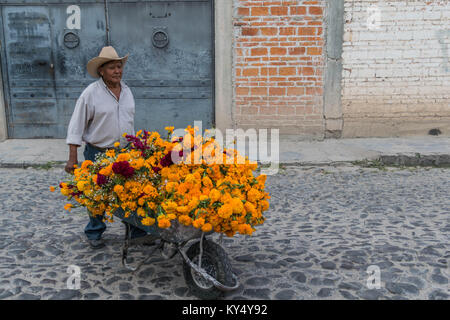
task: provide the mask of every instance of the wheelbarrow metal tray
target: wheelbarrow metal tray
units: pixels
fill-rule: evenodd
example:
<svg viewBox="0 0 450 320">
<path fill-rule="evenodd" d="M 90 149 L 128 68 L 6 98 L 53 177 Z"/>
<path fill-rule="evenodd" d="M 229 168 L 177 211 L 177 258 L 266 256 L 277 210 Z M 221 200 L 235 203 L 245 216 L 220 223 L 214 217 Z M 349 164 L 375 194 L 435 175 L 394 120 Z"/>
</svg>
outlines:
<svg viewBox="0 0 450 320">
<path fill-rule="evenodd" d="M 185 226 L 181 224 L 176 220 L 171 220 L 171 226 L 166 229 L 162 229 L 158 228 L 156 224 L 150 226 L 146 226 L 141 223 L 141 220 L 135 212 L 132 212 L 126 219 L 125 212 L 119 207 L 114 213 L 115 216 L 132 225 L 139 228 L 144 231 L 151 235 L 156 236 L 166 241 L 173 243 L 180 243 L 194 239 L 199 239 L 202 234 L 202 230 L 196 228 L 192 226 Z M 205 233 L 205 235 L 213 233 L 213 231 L 209 231 L 211 232 Z"/>
</svg>

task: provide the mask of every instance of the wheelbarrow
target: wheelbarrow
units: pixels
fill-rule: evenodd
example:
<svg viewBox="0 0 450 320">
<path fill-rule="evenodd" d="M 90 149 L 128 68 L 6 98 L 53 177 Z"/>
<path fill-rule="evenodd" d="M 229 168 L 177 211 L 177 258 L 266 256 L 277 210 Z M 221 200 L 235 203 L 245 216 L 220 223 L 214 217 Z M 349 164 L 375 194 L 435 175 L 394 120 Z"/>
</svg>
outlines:
<svg viewBox="0 0 450 320">
<path fill-rule="evenodd" d="M 236 290 L 240 285 L 237 278 L 234 274 L 228 257 L 224 249 L 218 244 L 208 237 L 212 232 L 205 233 L 199 229 L 189 226 L 185 226 L 181 224 L 176 220 L 172 220 L 170 228 L 164 229 L 159 228 L 155 225 L 149 226 L 143 226 L 137 215 L 133 213 L 129 217 L 125 217 L 124 211 L 120 208 L 115 211 L 114 215 L 122 220 L 125 225 L 125 233 L 124 242 L 122 250 L 122 265 L 127 269 L 135 273 L 151 258 L 155 251 L 160 250 L 162 256 L 167 260 L 171 259 L 179 253 L 183 259 L 183 272 L 186 284 L 194 296 L 203 299 L 211 300 L 219 298 L 224 292 Z M 143 240 L 150 238 L 155 240 L 155 244 L 148 254 L 147 258 L 134 267 L 127 263 L 128 250 L 132 242 L 139 243 L 139 239 L 135 241 L 131 239 L 130 224 L 146 232 L 147 236 L 143 236 Z"/>
</svg>

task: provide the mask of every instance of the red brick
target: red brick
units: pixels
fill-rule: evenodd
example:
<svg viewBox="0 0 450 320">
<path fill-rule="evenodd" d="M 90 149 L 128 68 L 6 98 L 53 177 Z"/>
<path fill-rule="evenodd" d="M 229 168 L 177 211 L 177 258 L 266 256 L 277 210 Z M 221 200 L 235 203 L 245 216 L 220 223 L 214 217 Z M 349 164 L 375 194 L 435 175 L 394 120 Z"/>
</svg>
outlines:
<svg viewBox="0 0 450 320">
<path fill-rule="evenodd" d="M 272 87 L 270 88 L 269 89 L 269 96 L 284 96 L 286 91 L 286 88 L 280 87 Z"/>
<path fill-rule="evenodd" d="M 279 75 L 296 75 L 297 70 L 296 69 L 295 67 L 280 67 L 279 70 Z"/>
<path fill-rule="evenodd" d="M 279 7 L 271 7 L 270 9 L 271 15 L 287 15 L 288 11 L 288 7 L 286 6 L 284 6 Z"/>
<path fill-rule="evenodd" d="M 322 48 L 318 47 L 308 47 L 307 50 L 307 55 L 321 55 L 322 53 Z"/>
<path fill-rule="evenodd" d="M 239 7 L 238 9 L 238 13 L 239 15 L 248 16 L 250 13 L 250 9 L 248 8 L 243 7 Z"/>
<path fill-rule="evenodd" d="M 304 75 L 314 75 L 314 68 L 310 67 L 302 67 L 301 70 L 301 74 Z"/>
<path fill-rule="evenodd" d="M 251 10 L 251 16 L 265 16 L 269 15 L 269 8 L 267 7 L 252 7 Z"/>
<path fill-rule="evenodd" d="M 270 48 L 270 54 L 273 55 L 286 55 L 286 48 L 285 48 L 274 47 Z"/>
<path fill-rule="evenodd" d="M 304 6 L 298 6 L 294 7 L 290 7 L 290 14 L 293 15 L 305 15 L 306 13 L 306 7 Z"/>
<path fill-rule="evenodd" d="M 251 50 L 251 55 L 254 56 L 258 56 L 267 55 L 267 48 L 254 48 L 252 49 Z"/>
<path fill-rule="evenodd" d="M 245 27 L 243 28 L 242 28 L 241 32 L 242 36 L 256 36 L 258 34 L 259 30 L 260 29 L 254 28 Z"/>
<path fill-rule="evenodd" d="M 243 76 L 257 76 L 259 75 L 259 71 L 258 68 L 245 68 L 243 71 Z"/>
<path fill-rule="evenodd" d="M 298 30 L 298 35 L 304 36 L 309 35 L 315 35 L 316 33 L 316 28 L 314 27 L 299 27 Z"/>
<path fill-rule="evenodd" d="M 273 36 L 278 34 L 278 28 L 274 27 L 264 27 L 262 28 L 261 29 L 261 33 L 262 35 L 266 35 Z"/>
<path fill-rule="evenodd" d="M 249 94 L 249 88 L 247 87 L 237 87 L 236 90 L 236 95 L 240 96 L 241 95 L 245 95 L 245 96 Z"/>
<path fill-rule="evenodd" d="M 251 90 L 251 95 L 253 95 L 266 96 L 267 94 L 267 88 L 265 87 L 252 87 Z"/>
<path fill-rule="evenodd" d="M 281 35 L 295 35 L 296 33 L 296 31 L 294 27 L 287 27 L 283 28 L 284 27 L 280 28 L 279 33 Z"/>
<path fill-rule="evenodd" d="M 305 54 L 306 50 L 305 47 L 292 47 L 294 48 L 289 48 L 289 55 L 301 55 Z"/>
<path fill-rule="evenodd" d="M 323 13 L 323 11 L 321 7 L 313 7 L 313 6 L 308 8 L 309 14 L 314 15 L 322 15 Z"/>
<path fill-rule="evenodd" d="M 287 95 L 290 96 L 300 96 L 305 94 L 305 88 L 303 87 L 291 87 L 287 88 Z"/>
</svg>

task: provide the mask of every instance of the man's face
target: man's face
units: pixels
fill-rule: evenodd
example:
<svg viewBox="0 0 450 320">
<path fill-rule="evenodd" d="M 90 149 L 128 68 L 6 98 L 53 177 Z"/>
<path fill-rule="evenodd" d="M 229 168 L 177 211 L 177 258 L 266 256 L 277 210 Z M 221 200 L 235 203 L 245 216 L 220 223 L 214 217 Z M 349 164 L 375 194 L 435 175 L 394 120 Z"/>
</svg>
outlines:
<svg viewBox="0 0 450 320">
<path fill-rule="evenodd" d="M 122 66 L 122 61 L 111 61 L 99 68 L 99 72 L 100 74 L 103 78 L 105 82 L 113 84 L 117 84 L 120 83 L 122 76 L 122 70 L 123 64 Z"/>
</svg>

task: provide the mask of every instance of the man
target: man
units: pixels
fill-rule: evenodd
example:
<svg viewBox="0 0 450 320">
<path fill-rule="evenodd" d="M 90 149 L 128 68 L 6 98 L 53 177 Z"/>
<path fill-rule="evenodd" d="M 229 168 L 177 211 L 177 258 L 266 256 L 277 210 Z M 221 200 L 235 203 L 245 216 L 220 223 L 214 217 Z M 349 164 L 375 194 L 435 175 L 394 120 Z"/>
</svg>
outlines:
<svg viewBox="0 0 450 320">
<path fill-rule="evenodd" d="M 109 46 L 103 48 L 98 56 L 90 60 L 87 65 L 88 74 L 99 79 L 87 87 L 81 94 L 76 103 L 68 128 L 66 142 L 69 146 L 69 159 L 65 168 L 66 172 L 73 173 L 74 165 L 78 163 L 77 150 L 84 140 L 86 144 L 84 151 L 85 160 L 95 161 L 95 155 L 113 147 L 115 142 L 120 141 L 122 146 L 126 145 L 122 133 L 134 134 L 134 121 L 135 105 L 134 98 L 130 89 L 121 79 L 124 65 L 128 58 L 128 54 L 120 58 L 113 47 Z M 104 243 L 101 237 L 106 228 L 103 217 L 90 217 L 85 232 L 90 246 L 95 249 L 103 247 Z M 144 237 L 147 233 L 131 225 L 131 238 Z"/>
</svg>

